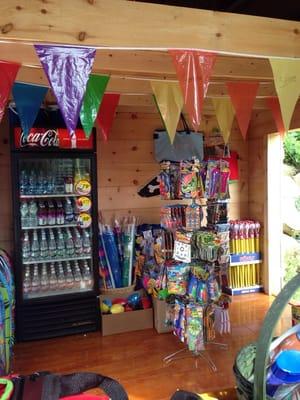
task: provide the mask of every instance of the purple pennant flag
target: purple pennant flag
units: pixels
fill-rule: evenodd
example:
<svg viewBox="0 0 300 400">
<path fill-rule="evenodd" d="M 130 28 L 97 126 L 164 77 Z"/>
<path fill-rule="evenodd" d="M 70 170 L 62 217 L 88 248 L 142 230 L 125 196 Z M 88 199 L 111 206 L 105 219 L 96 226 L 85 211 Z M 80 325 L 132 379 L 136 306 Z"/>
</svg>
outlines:
<svg viewBox="0 0 300 400">
<path fill-rule="evenodd" d="M 62 47 L 47 45 L 34 45 L 35 49 L 55 95 L 66 125 L 71 134 L 75 132 L 85 92 L 88 79 L 91 72 L 96 52 L 93 48 Z"/>
</svg>

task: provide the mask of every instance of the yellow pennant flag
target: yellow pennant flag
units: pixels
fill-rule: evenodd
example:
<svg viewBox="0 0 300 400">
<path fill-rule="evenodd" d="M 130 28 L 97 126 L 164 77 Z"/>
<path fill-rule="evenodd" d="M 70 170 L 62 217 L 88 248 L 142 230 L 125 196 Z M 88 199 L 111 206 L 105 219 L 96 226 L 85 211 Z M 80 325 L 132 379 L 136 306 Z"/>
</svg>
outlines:
<svg viewBox="0 0 300 400">
<path fill-rule="evenodd" d="M 235 113 L 231 102 L 229 98 L 218 98 L 212 99 L 212 100 L 216 114 L 217 119 L 225 144 L 227 144 L 230 136 L 233 121 Z"/>
<path fill-rule="evenodd" d="M 273 71 L 274 81 L 275 86 L 280 104 L 281 112 L 284 125 L 286 131 L 289 131 L 290 124 L 294 110 L 296 104 L 300 94 L 300 59 L 269 59 Z"/>
<path fill-rule="evenodd" d="M 156 103 L 165 126 L 167 132 L 170 138 L 171 143 L 173 143 L 175 136 L 176 130 L 184 102 L 181 90 L 178 82 L 165 82 L 151 81 L 152 89 L 155 97 Z"/>
</svg>

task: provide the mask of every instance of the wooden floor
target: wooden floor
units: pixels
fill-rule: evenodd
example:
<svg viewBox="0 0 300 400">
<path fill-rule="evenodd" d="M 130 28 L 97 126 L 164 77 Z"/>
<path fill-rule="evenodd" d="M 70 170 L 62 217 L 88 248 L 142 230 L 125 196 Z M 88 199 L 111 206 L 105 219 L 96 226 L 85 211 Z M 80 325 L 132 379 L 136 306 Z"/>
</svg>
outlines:
<svg viewBox="0 0 300 400">
<path fill-rule="evenodd" d="M 234 378 L 232 370 L 236 354 L 240 348 L 251 341 L 255 341 L 266 312 L 273 300 L 267 296 L 262 294 L 255 294 L 235 297 L 231 307 L 232 334 L 217 339 L 229 345 L 228 351 L 210 347 L 208 351 L 218 369 L 217 373 L 212 372 L 206 363 L 199 359 L 197 368 L 193 359 L 189 358 L 175 362 L 166 367 L 161 360 L 167 355 L 183 347 L 173 334 L 158 334 L 153 330 L 149 330 L 104 337 L 99 333 L 88 334 L 36 342 L 17 344 L 15 349 L 14 366 L 14 372 L 27 374 L 39 370 L 48 370 L 59 373 L 67 373 L 75 371 L 93 371 L 113 377 L 120 381 L 128 392 L 130 400 L 169 400 L 172 394 L 179 388 L 200 393 L 206 391 L 226 388 L 234 386 Z M 290 326 L 290 311 L 287 309 L 275 334 L 278 334 Z"/>
</svg>

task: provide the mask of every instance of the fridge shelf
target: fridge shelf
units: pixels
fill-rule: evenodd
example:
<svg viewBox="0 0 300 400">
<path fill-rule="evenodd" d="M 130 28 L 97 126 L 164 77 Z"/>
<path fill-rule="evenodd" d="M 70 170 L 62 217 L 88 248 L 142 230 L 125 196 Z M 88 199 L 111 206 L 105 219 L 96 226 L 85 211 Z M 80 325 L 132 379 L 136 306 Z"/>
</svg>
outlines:
<svg viewBox="0 0 300 400">
<path fill-rule="evenodd" d="M 81 256 L 67 257 L 55 258 L 49 259 L 33 260 L 23 261 L 23 265 L 37 264 L 50 263 L 58 262 L 71 261 L 88 260 L 92 258 L 92 257 L 91 253 L 90 255 Z"/>
<path fill-rule="evenodd" d="M 81 227 L 76 223 L 71 223 L 69 224 L 65 224 L 47 225 L 42 225 L 31 227 L 21 227 L 22 230 L 31 230 L 44 229 L 61 228 L 77 227 Z"/>
<path fill-rule="evenodd" d="M 23 298 L 27 300 L 39 298 L 51 297 L 55 296 L 73 294 L 90 292 L 90 291 L 94 290 L 90 288 L 81 289 L 75 288 L 73 289 L 67 289 L 51 291 L 42 292 L 32 293 Z"/>
<path fill-rule="evenodd" d="M 82 196 L 89 197 L 92 195 L 90 194 L 84 194 L 72 193 L 66 194 L 62 193 L 64 194 L 42 194 L 24 195 L 20 195 L 20 199 L 29 199 L 48 198 L 61 198 L 76 197 L 80 197 Z"/>
</svg>

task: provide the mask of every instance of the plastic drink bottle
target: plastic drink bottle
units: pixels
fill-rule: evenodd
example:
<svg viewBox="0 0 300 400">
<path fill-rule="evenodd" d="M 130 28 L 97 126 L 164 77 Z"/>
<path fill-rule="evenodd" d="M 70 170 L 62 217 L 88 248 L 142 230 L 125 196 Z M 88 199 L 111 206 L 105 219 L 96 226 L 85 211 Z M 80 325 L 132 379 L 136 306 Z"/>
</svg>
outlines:
<svg viewBox="0 0 300 400">
<path fill-rule="evenodd" d="M 74 213 L 71 200 L 68 198 L 67 198 L 64 205 L 65 218 L 65 222 L 68 223 L 70 223 L 74 221 Z"/>
<path fill-rule="evenodd" d="M 59 262 L 56 269 L 57 273 L 58 288 L 61 290 L 65 289 L 66 287 L 66 281 L 63 266 L 61 262 Z"/>
<path fill-rule="evenodd" d="M 48 225 L 55 225 L 56 223 L 56 213 L 53 202 L 54 201 L 50 200 L 48 202 Z"/>
<path fill-rule="evenodd" d="M 23 261 L 26 261 L 30 259 L 30 255 L 31 251 L 30 246 L 29 235 L 27 231 L 24 234 L 23 240 L 22 243 L 22 253 Z"/>
<path fill-rule="evenodd" d="M 28 194 L 29 188 L 29 181 L 27 173 L 25 169 L 22 169 L 20 173 L 20 193 L 21 195 Z"/>
<path fill-rule="evenodd" d="M 34 259 L 38 259 L 40 256 L 40 247 L 38 239 L 37 231 L 35 229 L 33 233 L 33 238 L 31 246 L 31 258 Z"/>
<path fill-rule="evenodd" d="M 65 243 L 62 231 L 61 232 L 60 227 L 58 231 L 57 246 L 57 257 L 64 257 L 65 255 Z"/>
<path fill-rule="evenodd" d="M 36 202 L 33 200 L 32 199 L 29 203 L 28 210 L 28 226 L 31 227 L 35 227 L 38 225 L 38 221 L 37 214 L 38 208 Z"/>
<path fill-rule="evenodd" d="M 46 207 L 44 202 L 43 201 L 39 201 L 39 204 L 37 213 L 38 225 L 41 226 L 47 225 L 48 220 Z"/>
<path fill-rule="evenodd" d="M 40 292 L 40 279 L 39 275 L 38 266 L 37 264 L 34 265 L 33 278 L 32 276 L 31 290 L 33 293 L 37 293 Z"/>
<path fill-rule="evenodd" d="M 84 260 L 83 264 L 82 273 L 83 279 L 85 283 L 85 287 L 87 288 L 92 289 L 93 283 L 93 279 L 91 271 L 87 260 Z"/>
<path fill-rule="evenodd" d="M 54 263 L 51 263 L 50 266 L 49 286 L 50 290 L 53 291 L 58 289 L 58 282 L 54 265 Z"/>
<path fill-rule="evenodd" d="M 78 229 L 74 229 L 75 237 L 74 241 L 75 251 L 76 255 L 81 256 L 83 253 L 83 242 L 82 238 Z"/>
<path fill-rule="evenodd" d="M 21 220 L 21 226 L 24 227 L 28 227 L 29 225 L 29 210 L 28 205 L 26 201 L 23 201 L 21 204 L 20 208 Z"/>
<path fill-rule="evenodd" d="M 47 239 L 46 237 L 46 233 L 43 228 L 43 230 L 41 232 L 40 252 L 40 257 L 43 258 L 47 258 L 49 256 L 48 245 Z"/>
<path fill-rule="evenodd" d="M 25 298 L 28 297 L 31 291 L 31 284 L 30 267 L 28 266 L 26 266 L 25 273 L 24 272 L 23 287 L 23 295 Z"/>
<path fill-rule="evenodd" d="M 49 251 L 49 257 L 51 258 L 56 257 L 57 251 L 56 243 L 54 234 L 52 229 L 50 229 L 49 232 L 49 243 L 48 247 Z"/>
<path fill-rule="evenodd" d="M 82 243 L 83 247 L 83 253 L 86 254 L 90 254 L 91 252 L 91 243 L 90 236 L 88 230 L 83 230 L 83 239 Z"/>
<path fill-rule="evenodd" d="M 73 238 L 69 228 L 67 228 L 66 233 L 66 241 L 65 245 L 66 249 L 66 255 L 69 256 L 73 256 L 75 251 Z"/>
<path fill-rule="evenodd" d="M 49 290 L 50 284 L 48 275 L 47 266 L 44 262 L 42 265 L 42 269 L 40 283 L 41 291 L 45 292 Z"/>
<path fill-rule="evenodd" d="M 72 271 L 71 266 L 69 262 L 66 262 L 65 269 L 66 289 L 72 289 L 74 286 L 74 277 Z"/>
<path fill-rule="evenodd" d="M 37 190 L 37 181 L 36 174 L 33 167 L 30 172 L 28 180 L 28 194 L 36 194 Z"/>
<path fill-rule="evenodd" d="M 57 208 L 56 209 L 56 224 L 61 225 L 63 225 L 65 221 L 63 206 L 61 200 L 57 200 L 59 201 L 56 201 Z"/>
<path fill-rule="evenodd" d="M 82 288 L 82 284 L 83 282 L 80 270 L 78 263 L 78 261 L 75 261 L 74 264 L 73 269 L 74 283 L 74 287 L 79 289 Z"/>
</svg>

